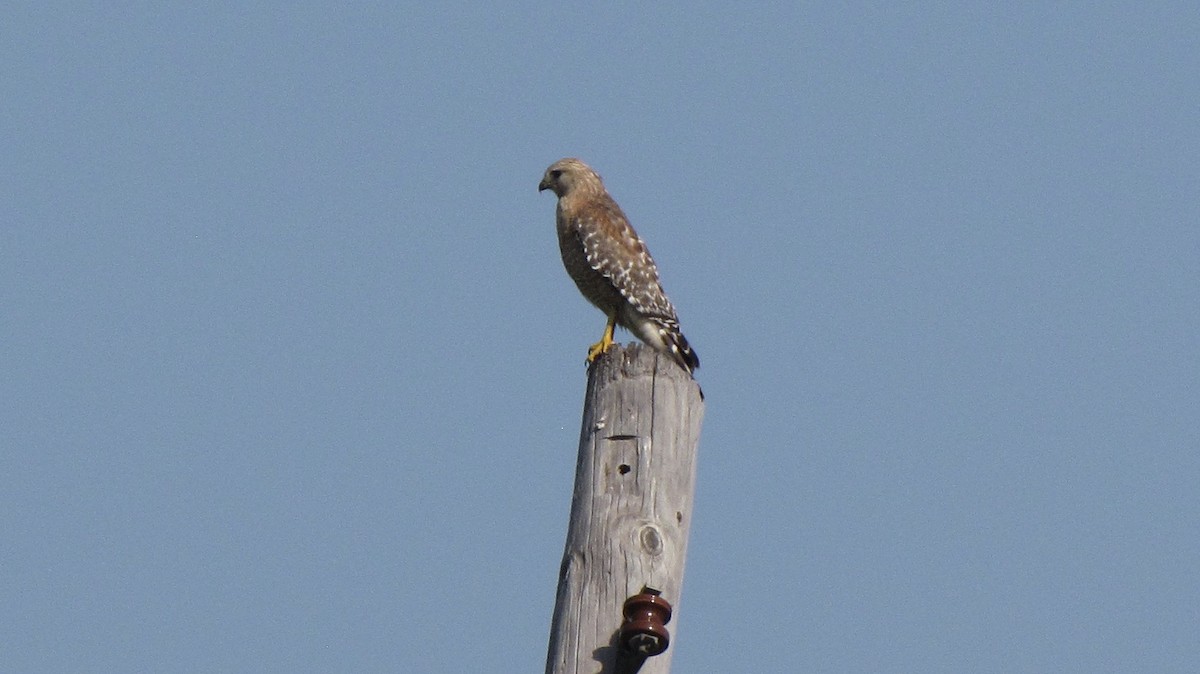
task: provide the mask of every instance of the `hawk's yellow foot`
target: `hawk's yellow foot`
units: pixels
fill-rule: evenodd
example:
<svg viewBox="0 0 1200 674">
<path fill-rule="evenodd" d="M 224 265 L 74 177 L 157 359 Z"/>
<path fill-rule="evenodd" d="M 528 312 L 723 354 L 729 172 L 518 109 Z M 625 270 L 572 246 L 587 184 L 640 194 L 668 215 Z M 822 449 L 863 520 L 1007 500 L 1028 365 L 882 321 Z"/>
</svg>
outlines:
<svg viewBox="0 0 1200 674">
<path fill-rule="evenodd" d="M 587 358 L 587 362 L 591 363 L 598 357 L 609 349 L 614 343 L 613 339 L 616 319 L 615 315 L 609 317 L 602 339 L 597 343 L 591 346 Z"/>
</svg>

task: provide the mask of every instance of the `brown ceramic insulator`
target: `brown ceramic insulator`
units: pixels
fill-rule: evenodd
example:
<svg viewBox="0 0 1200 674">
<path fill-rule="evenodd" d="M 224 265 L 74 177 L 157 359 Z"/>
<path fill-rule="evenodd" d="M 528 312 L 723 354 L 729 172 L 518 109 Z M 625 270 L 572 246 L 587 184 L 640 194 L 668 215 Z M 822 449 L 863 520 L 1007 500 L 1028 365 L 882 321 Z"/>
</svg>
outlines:
<svg viewBox="0 0 1200 674">
<path fill-rule="evenodd" d="M 627 598 L 623 606 L 624 620 L 619 636 L 620 645 L 628 652 L 648 657 L 660 654 L 666 650 L 669 644 L 669 634 L 665 626 L 671 619 L 672 609 L 670 604 L 660 596 L 644 592 Z"/>
</svg>

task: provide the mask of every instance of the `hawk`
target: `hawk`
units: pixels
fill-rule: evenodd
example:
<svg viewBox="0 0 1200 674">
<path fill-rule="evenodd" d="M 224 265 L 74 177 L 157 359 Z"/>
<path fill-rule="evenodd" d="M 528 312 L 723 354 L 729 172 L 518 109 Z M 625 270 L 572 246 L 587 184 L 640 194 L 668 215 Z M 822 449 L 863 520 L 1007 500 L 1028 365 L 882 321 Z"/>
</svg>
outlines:
<svg viewBox="0 0 1200 674">
<path fill-rule="evenodd" d="M 560 250 L 565 268 L 585 298 L 606 314 L 608 320 L 601 341 L 589 348 L 588 361 L 592 361 L 612 346 L 614 326 L 619 325 L 628 330 L 646 344 L 670 357 L 690 374 L 699 366 L 699 359 L 680 330 L 676 312 L 661 286 L 655 264 L 645 244 L 632 227 L 621 209 L 605 188 L 601 178 L 595 171 L 578 159 L 564 158 L 550 165 L 539 184 L 539 192 L 550 188 L 557 196 L 556 221 Z"/>
</svg>

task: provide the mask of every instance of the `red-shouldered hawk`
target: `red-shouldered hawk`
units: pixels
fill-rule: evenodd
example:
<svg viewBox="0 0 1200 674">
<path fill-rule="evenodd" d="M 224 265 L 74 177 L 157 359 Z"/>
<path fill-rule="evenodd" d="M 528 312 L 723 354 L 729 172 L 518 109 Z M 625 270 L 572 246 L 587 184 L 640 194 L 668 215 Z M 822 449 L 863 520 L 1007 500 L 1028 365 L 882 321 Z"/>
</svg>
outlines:
<svg viewBox="0 0 1200 674">
<path fill-rule="evenodd" d="M 558 196 L 556 220 L 559 243 L 564 266 L 586 299 L 606 314 L 608 319 L 602 340 L 589 349 L 588 362 L 592 361 L 612 345 L 614 325 L 620 325 L 653 348 L 669 356 L 690 373 L 699 366 L 699 359 L 681 332 L 675 310 L 660 285 L 656 266 L 645 245 L 613 198 L 607 192 L 599 175 L 579 159 L 565 158 L 550 165 L 539 184 L 539 191 L 550 189 Z"/>
</svg>

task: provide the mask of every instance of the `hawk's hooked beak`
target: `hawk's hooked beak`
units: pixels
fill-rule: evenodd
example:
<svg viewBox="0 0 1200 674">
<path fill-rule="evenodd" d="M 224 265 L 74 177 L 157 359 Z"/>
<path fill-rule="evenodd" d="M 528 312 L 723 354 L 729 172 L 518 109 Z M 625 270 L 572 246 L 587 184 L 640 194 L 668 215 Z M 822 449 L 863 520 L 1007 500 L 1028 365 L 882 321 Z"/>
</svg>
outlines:
<svg viewBox="0 0 1200 674">
<path fill-rule="evenodd" d="M 540 192 L 550 188 L 550 185 L 547 179 L 544 178 L 538 185 L 538 191 Z"/>
</svg>

